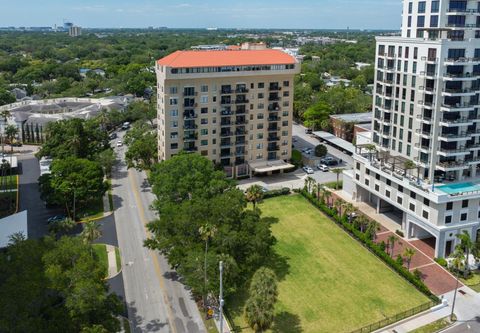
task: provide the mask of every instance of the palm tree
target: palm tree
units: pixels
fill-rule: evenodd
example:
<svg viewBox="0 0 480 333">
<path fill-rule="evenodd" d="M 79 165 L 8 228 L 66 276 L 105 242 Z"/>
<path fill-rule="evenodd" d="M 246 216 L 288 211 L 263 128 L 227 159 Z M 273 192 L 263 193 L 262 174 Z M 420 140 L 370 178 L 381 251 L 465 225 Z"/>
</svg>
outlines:
<svg viewBox="0 0 480 333">
<path fill-rule="evenodd" d="M 397 237 L 393 234 L 388 237 L 388 242 L 390 250 L 390 256 L 393 257 L 395 243 L 398 241 Z"/>
<path fill-rule="evenodd" d="M 465 261 L 464 278 L 467 278 L 469 271 L 469 257 L 470 253 L 474 250 L 475 245 L 473 241 L 471 240 L 470 235 L 467 231 L 464 230 L 461 234 L 457 234 L 456 237 L 460 240 L 460 244 L 458 245 L 459 249 L 461 249 L 465 255 Z"/>
<path fill-rule="evenodd" d="M 365 216 L 361 215 L 355 219 L 355 225 L 360 231 L 360 232 L 364 233 L 367 227 L 368 227 L 369 221 Z"/>
<path fill-rule="evenodd" d="M 13 125 L 7 125 L 7 126 L 5 129 L 5 135 L 9 141 L 11 146 L 11 153 L 13 153 L 13 141 L 16 137 L 17 136 L 19 131 L 17 127 Z"/>
<path fill-rule="evenodd" d="M 312 186 L 315 184 L 315 180 L 311 177 L 309 176 L 305 178 L 305 188 L 309 194 L 310 194 L 312 190 Z"/>
<path fill-rule="evenodd" d="M 454 321 L 454 311 L 456 299 L 459 283 L 459 279 L 460 271 L 464 265 L 464 251 L 458 245 L 455 251 L 452 255 L 451 257 L 453 258 L 452 265 L 454 268 L 456 272 L 456 286 L 454 294 L 451 313 L 450 318 L 450 320 Z"/>
<path fill-rule="evenodd" d="M 215 226 L 208 224 L 204 225 L 199 228 L 199 232 L 201 237 L 205 242 L 205 246 L 204 267 L 204 303 L 203 301 L 204 308 L 206 308 L 207 298 L 207 260 L 208 246 L 208 242 L 210 238 L 213 238 L 216 233 L 217 230 Z"/>
<path fill-rule="evenodd" d="M 339 168 L 335 168 L 330 171 L 335 174 L 336 174 L 336 184 L 335 189 L 338 190 L 339 183 L 339 179 L 340 175 L 343 171 L 344 170 Z"/>
<path fill-rule="evenodd" d="M 330 209 L 331 208 L 331 204 L 330 199 L 332 197 L 332 193 L 327 189 L 329 188 L 324 187 L 323 190 L 323 197 L 322 195 L 323 200 L 327 205 Z"/>
<path fill-rule="evenodd" d="M 376 239 L 376 234 L 380 229 L 380 224 L 377 222 L 372 220 L 368 220 L 368 223 L 366 231 L 365 231 L 366 233 L 369 237 L 372 240 Z"/>
<path fill-rule="evenodd" d="M 342 213 L 342 209 L 345 203 L 343 200 L 339 199 L 336 199 L 334 203 L 334 207 L 335 207 L 337 211 L 339 216 L 341 217 L 343 216 Z"/>
<path fill-rule="evenodd" d="M 57 220 L 48 225 L 49 232 L 53 234 L 55 236 L 57 236 L 62 233 L 66 233 L 73 229 L 76 225 L 76 223 L 73 219 L 69 218 L 64 219 L 66 220 Z"/>
<path fill-rule="evenodd" d="M 263 198 L 263 190 L 261 186 L 259 185 L 252 185 L 247 189 L 246 194 L 246 198 L 248 202 L 252 202 L 254 210 L 255 212 L 256 208 L 256 204 Z"/>
<path fill-rule="evenodd" d="M 320 201 L 321 194 L 324 190 L 324 185 L 319 183 L 316 184 L 317 199 L 319 203 L 321 200 Z"/>
<path fill-rule="evenodd" d="M 407 264 L 407 269 L 410 270 L 410 267 L 411 261 L 416 252 L 413 248 L 408 247 L 404 249 L 403 256 L 404 257 Z"/>
<path fill-rule="evenodd" d="M 344 205 L 344 213 L 348 218 L 349 222 L 351 222 L 352 217 L 353 213 L 355 213 L 357 209 L 355 207 L 352 203 L 346 202 Z"/>
<path fill-rule="evenodd" d="M 101 237 L 100 225 L 94 222 L 95 221 L 90 221 L 86 223 L 85 222 L 83 229 L 82 233 L 81 231 L 81 236 L 86 244 L 91 243 L 95 240 Z"/>
</svg>

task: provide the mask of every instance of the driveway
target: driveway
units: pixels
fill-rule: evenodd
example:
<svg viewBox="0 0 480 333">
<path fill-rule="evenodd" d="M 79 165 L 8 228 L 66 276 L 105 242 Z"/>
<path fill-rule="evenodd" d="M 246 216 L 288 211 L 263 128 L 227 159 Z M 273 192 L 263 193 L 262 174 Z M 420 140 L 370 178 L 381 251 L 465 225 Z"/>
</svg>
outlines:
<svg viewBox="0 0 480 333">
<path fill-rule="evenodd" d="M 39 191 L 38 180 L 40 173 L 39 163 L 33 152 L 27 152 L 22 154 L 18 155 L 19 169 L 19 211 L 27 210 L 28 234 L 29 238 L 37 239 L 48 234 L 48 230 L 46 220 L 51 216 L 64 212 L 61 208 L 54 209 L 46 208 L 44 202 L 41 200 Z"/>
</svg>

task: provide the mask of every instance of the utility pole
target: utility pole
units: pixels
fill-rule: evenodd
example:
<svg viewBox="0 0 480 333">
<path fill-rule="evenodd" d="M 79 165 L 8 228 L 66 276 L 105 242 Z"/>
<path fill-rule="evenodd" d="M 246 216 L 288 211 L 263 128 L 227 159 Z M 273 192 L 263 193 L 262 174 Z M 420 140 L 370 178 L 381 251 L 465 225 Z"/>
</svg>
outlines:
<svg viewBox="0 0 480 333">
<path fill-rule="evenodd" d="M 223 261 L 220 261 L 219 263 L 220 279 L 220 287 L 219 304 L 219 308 L 220 328 L 220 333 L 223 333 L 223 307 L 224 303 L 223 296 L 223 280 L 222 282 L 223 274 Z"/>
</svg>

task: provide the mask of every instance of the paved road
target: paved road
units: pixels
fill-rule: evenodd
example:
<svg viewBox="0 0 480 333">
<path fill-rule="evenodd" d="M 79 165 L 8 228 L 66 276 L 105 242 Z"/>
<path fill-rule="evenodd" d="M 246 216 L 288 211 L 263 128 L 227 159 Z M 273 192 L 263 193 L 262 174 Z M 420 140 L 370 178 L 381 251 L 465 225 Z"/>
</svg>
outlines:
<svg viewBox="0 0 480 333">
<path fill-rule="evenodd" d="M 476 317 L 478 318 L 464 323 L 460 323 L 451 328 L 441 332 L 448 333 L 476 333 L 480 332 L 480 317 Z"/>
<path fill-rule="evenodd" d="M 135 332 L 205 333 L 206 331 L 196 305 L 187 289 L 178 281 L 178 277 L 175 272 L 171 270 L 165 259 L 156 252 L 148 250 L 142 245 L 147 236 L 145 224 L 154 219 L 155 215 L 148 209 L 154 198 L 146 181 L 145 174 L 132 170 L 127 170 L 125 163 L 121 160 L 114 169 L 112 183 L 113 189 L 116 227 L 119 246 L 122 253 L 123 267 L 123 278 L 125 289 L 125 294 L 128 310 L 128 315 Z M 117 148 L 117 152 L 123 161 L 124 148 Z"/>
</svg>

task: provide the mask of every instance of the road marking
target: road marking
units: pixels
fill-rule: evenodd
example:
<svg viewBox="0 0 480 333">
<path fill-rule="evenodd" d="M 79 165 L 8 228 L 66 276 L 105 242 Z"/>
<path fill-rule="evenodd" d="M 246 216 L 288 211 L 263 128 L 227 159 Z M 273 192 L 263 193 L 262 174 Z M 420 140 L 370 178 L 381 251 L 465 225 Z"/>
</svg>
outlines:
<svg viewBox="0 0 480 333">
<path fill-rule="evenodd" d="M 128 171 L 128 177 L 130 181 L 133 188 L 133 192 L 139 211 L 139 216 L 146 234 L 150 238 L 151 234 L 147 228 L 146 225 L 148 221 L 145 216 L 145 212 L 138 191 L 137 183 L 135 179 L 132 175 L 130 168 Z M 164 282 L 162 277 L 162 273 L 160 267 L 157 257 L 155 255 L 154 251 L 149 250 L 151 256 L 153 260 L 155 271 L 160 284 L 161 289 L 164 291 L 166 290 Z M 164 292 L 164 297 L 167 309 L 169 321 L 169 325 L 172 329 L 173 333 L 178 333 L 174 324 L 172 311 L 170 303 Z"/>
</svg>

